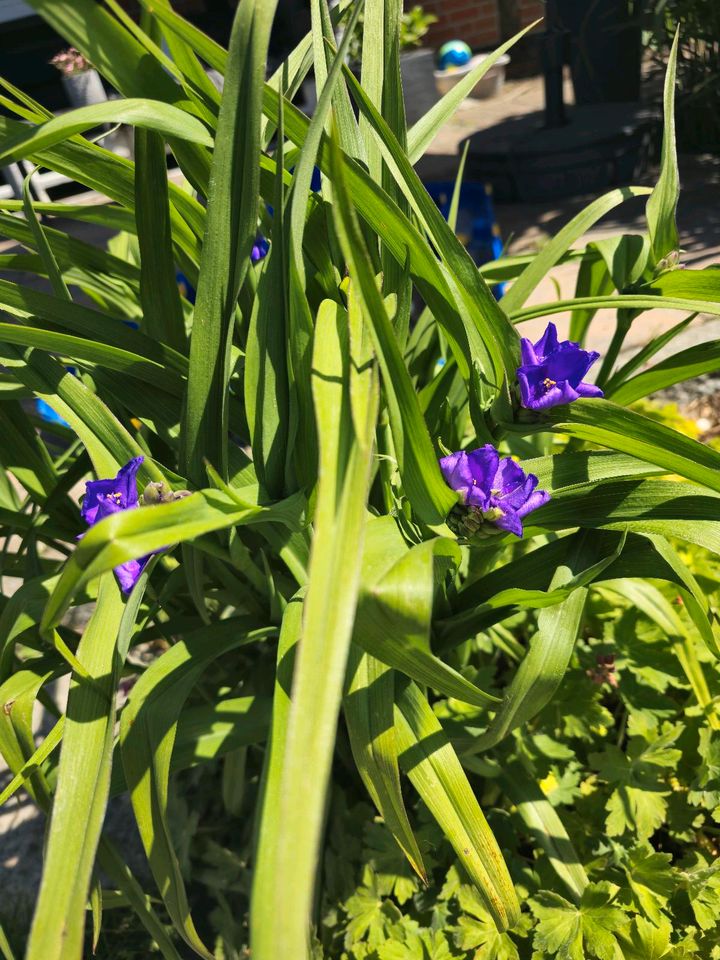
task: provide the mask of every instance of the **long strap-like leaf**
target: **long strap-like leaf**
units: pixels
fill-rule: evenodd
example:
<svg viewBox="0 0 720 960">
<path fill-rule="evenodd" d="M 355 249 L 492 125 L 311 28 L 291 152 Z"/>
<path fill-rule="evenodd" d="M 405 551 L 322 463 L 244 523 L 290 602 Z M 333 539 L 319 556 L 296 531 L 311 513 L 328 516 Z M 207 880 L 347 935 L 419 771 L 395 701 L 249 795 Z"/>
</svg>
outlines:
<svg viewBox="0 0 720 960">
<path fill-rule="evenodd" d="M 206 238 L 202 250 L 199 282 L 191 335 L 190 370 L 183 429 L 183 461 L 189 481 L 199 487 L 205 478 L 204 460 L 209 460 L 224 476 L 227 471 L 227 388 L 230 326 L 241 284 L 247 271 L 257 226 L 259 185 L 260 117 L 268 42 L 277 0 L 244 0 L 238 7 L 233 27 L 212 165 L 211 185 L 208 197 Z"/>
<path fill-rule="evenodd" d="M 91 679 L 74 681 L 69 695 L 64 734 L 42 880 L 26 956 L 28 960 L 81 960 L 86 909 L 91 876 L 109 792 L 118 665 L 116 642 L 124 607 L 119 588 L 112 573 L 107 573 L 101 584 L 96 608 L 76 653 Z"/>
<path fill-rule="evenodd" d="M 463 866 L 480 893 L 499 930 L 504 930 L 514 925 L 518 918 L 520 909 L 512 882 L 497 842 L 482 813 L 458 758 L 428 702 L 413 682 L 401 685 L 396 696 L 395 724 L 400 754 L 400 763 L 455 850 Z"/>
<path fill-rule="evenodd" d="M 254 891 L 252 910 L 252 951 L 257 960 L 291 957 L 303 960 L 309 955 L 308 933 L 327 786 L 335 740 L 335 731 L 359 588 L 373 437 L 377 413 L 377 383 L 373 375 L 367 384 L 366 418 L 356 434 L 350 406 L 350 346 L 346 312 L 331 301 L 324 301 L 317 316 L 313 362 L 313 385 L 320 451 L 319 478 L 313 542 L 301 637 L 297 649 L 279 790 L 266 791 L 262 823 L 277 823 L 277 827 L 259 838 L 257 869 L 264 880 Z"/>
</svg>

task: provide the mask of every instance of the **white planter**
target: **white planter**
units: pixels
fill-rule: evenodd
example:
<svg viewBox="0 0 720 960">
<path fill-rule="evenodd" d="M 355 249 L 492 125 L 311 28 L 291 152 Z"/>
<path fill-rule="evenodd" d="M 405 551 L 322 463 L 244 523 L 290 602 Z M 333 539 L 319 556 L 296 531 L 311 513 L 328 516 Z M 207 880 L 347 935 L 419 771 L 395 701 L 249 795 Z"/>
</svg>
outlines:
<svg viewBox="0 0 720 960">
<path fill-rule="evenodd" d="M 83 71 L 61 76 L 61 80 L 70 102 L 74 108 L 107 101 L 108 98 L 99 75 L 95 69 Z"/>
<path fill-rule="evenodd" d="M 405 101 L 406 113 L 408 124 L 413 124 L 429 110 L 437 101 L 438 97 L 433 78 L 435 60 L 434 53 L 431 49 L 420 48 L 420 49 L 403 52 L 400 57 L 400 68 Z"/>
<path fill-rule="evenodd" d="M 504 54 L 498 60 L 477 83 L 469 95 L 474 98 L 483 99 L 495 96 L 499 93 L 504 83 L 506 66 L 510 61 L 510 57 Z M 475 67 L 486 58 L 489 54 L 479 54 L 472 57 L 467 65 L 450 70 L 434 70 L 434 81 L 438 93 L 441 97 L 451 89 Z"/>
</svg>

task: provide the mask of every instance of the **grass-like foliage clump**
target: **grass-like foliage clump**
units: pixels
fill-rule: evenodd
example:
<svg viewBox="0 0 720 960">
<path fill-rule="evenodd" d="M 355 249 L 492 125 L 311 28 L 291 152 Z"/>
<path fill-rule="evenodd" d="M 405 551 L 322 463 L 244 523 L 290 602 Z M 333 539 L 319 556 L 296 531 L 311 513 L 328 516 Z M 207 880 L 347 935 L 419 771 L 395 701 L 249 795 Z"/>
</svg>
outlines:
<svg viewBox="0 0 720 960">
<path fill-rule="evenodd" d="M 12 773 L 0 800 L 26 794 L 48 818 L 43 874 L 31 927 L 0 938 L 5 957 L 51 960 L 132 956 L 378 960 L 718 957 L 720 773 L 717 592 L 720 543 L 720 453 L 636 403 L 655 391 L 717 367 L 718 341 L 656 359 L 696 312 L 720 313 L 720 272 L 679 269 L 673 106 L 675 51 L 668 67 L 661 171 L 653 190 L 628 185 L 594 200 L 533 257 L 506 257 L 478 269 L 453 232 L 434 204 L 413 169 L 433 137 L 494 59 L 486 59 L 412 128 L 406 127 L 399 68 L 400 0 L 366 0 L 360 80 L 344 64 L 362 3 L 312 0 L 312 32 L 268 80 L 265 65 L 276 0 L 241 0 L 227 51 L 176 14 L 167 0 L 143 0 L 139 26 L 112 0 L 31 0 L 32 6 L 120 93 L 120 98 L 55 116 L 4 82 L 0 154 L 59 172 L 108 198 L 96 205 L 16 201 L 0 203 L 0 232 L 28 250 L 2 257 L 0 344 L 1 575 L 21 581 L 0 611 L 0 750 Z M 625 200 L 646 195 L 646 232 L 582 245 L 586 229 Z M 678 310 L 678 326 L 634 356 L 622 347 L 638 314 L 657 306 Z M 136 822 L 147 868 L 103 828 L 107 803 L 124 794 Z M 579 263 L 576 294 L 568 301 L 527 305 L 547 271 L 569 258 Z M 122 159 L 97 142 L 98 126 L 133 125 L 135 160 Z M 116 234 L 103 251 L 65 232 L 68 219 L 99 224 Z M 617 311 L 616 332 L 600 352 L 586 348 L 596 310 Z M 292 101 L 311 66 L 320 96 L 310 119 Z M 48 708 L 54 724 L 38 744 L 31 723 L 36 701 Z M 51 683 L 69 677 L 67 706 L 53 701 Z M 541 339 L 524 335 L 524 322 L 548 317 Z M 48 404 L 59 420 L 39 420 L 35 400 Z M 225 77 L 222 94 L 207 75 L 208 66 Z"/>
</svg>

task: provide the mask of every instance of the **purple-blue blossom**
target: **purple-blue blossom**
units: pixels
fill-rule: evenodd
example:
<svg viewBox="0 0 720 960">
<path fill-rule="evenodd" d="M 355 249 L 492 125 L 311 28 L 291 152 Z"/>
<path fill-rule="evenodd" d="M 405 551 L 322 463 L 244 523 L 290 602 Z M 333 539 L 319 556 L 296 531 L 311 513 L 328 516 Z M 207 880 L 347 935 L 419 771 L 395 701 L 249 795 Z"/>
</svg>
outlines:
<svg viewBox="0 0 720 960">
<path fill-rule="evenodd" d="M 519 537 L 523 536 L 522 520 L 528 514 L 549 501 L 551 495 L 546 491 L 537 489 L 538 479 L 534 474 L 526 474 L 520 466 L 509 457 L 501 457 L 492 445 L 488 444 L 470 452 L 460 451 L 443 458 L 439 462 L 444 477 L 449 486 L 460 494 L 462 504 L 454 519 L 458 521 L 458 531 L 467 536 L 484 535 L 491 532 L 489 526 L 512 533 Z"/>
<path fill-rule="evenodd" d="M 269 241 L 261 234 L 257 234 L 251 253 L 251 263 L 256 264 L 266 256 L 269 250 Z"/>
<path fill-rule="evenodd" d="M 138 507 L 139 502 L 137 487 L 137 473 L 145 457 L 140 456 L 131 460 L 121 468 L 115 478 L 87 482 L 85 494 L 81 507 L 81 516 L 90 527 L 111 514 Z M 152 554 L 128 561 L 113 568 L 123 592 L 128 593 L 132 590 Z"/>
<path fill-rule="evenodd" d="M 603 391 L 595 385 L 583 382 L 583 378 L 601 354 L 582 349 L 579 344 L 571 341 L 558 341 L 557 330 L 554 324 L 550 321 L 541 339 L 534 344 L 526 338 L 521 339 L 522 364 L 517 371 L 522 405 L 530 409 L 539 410 L 571 402 L 581 397 L 603 397 Z"/>
</svg>

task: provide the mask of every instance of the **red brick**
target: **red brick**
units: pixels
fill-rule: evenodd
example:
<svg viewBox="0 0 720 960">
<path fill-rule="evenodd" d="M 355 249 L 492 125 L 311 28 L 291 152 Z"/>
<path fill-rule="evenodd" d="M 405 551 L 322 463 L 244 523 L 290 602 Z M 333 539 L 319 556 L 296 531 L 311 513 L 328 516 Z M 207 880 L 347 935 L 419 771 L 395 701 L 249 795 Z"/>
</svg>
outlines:
<svg viewBox="0 0 720 960">
<path fill-rule="evenodd" d="M 462 39 L 474 48 L 491 46 L 499 41 L 499 20 L 497 0 L 425 0 L 423 7 L 438 16 L 438 22 L 431 28 L 427 39 L 429 45 L 436 47 L 450 39 Z"/>
</svg>

